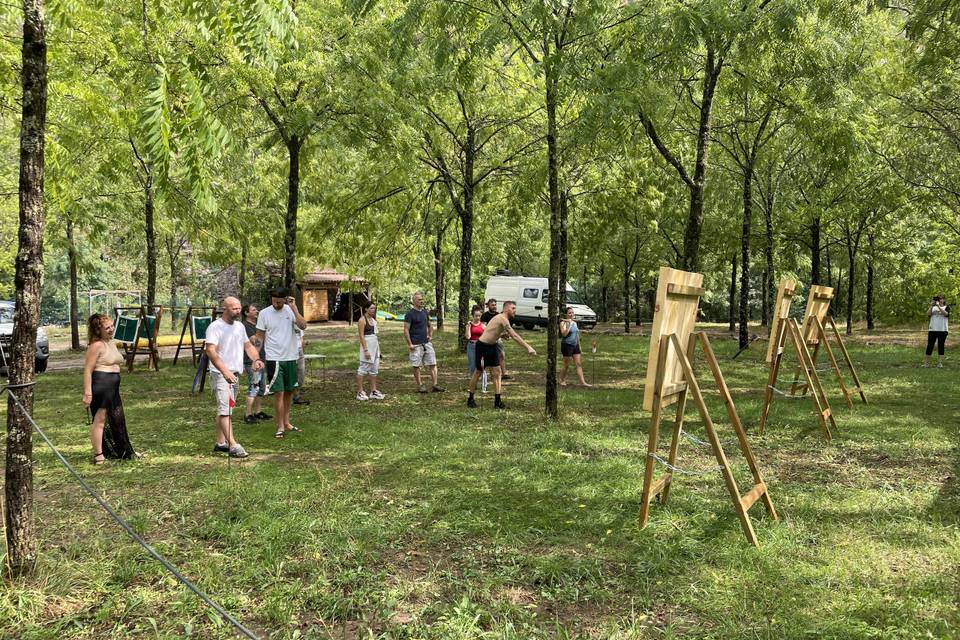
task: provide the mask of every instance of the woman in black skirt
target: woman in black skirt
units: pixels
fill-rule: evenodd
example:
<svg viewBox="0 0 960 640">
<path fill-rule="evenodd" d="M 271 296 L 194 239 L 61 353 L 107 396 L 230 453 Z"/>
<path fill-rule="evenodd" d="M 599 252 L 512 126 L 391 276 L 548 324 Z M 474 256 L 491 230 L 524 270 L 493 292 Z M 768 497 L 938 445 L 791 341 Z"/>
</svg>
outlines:
<svg viewBox="0 0 960 640">
<path fill-rule="evenodd" d="M 90 433 L 94 465 L 104 464 L 105 458 L 126 459 L 136 456 L 128 437 L 120 392 L 120 365 L 125 361 L 112 340 L 115 325 L 111 318 L 104 314 L 93 314 L 88 320 L 88 345 L 85 359 L 83 404 L 90 409 L 93 419 Z"/>
</svg>

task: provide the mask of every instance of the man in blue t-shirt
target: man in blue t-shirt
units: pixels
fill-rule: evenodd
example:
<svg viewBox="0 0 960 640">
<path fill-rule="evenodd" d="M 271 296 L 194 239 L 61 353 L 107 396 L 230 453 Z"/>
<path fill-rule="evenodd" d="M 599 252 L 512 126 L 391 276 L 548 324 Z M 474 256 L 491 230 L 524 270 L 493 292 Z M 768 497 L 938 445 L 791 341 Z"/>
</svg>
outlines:
<svg viewBox="0 0 960 640">
<path fill-rule="evenodd" d="M 428 313 L 423 309 L 424 295 L 418 292 L 412 298 L 413 308 L 406 312 L 404 319 L 404 333 L 410 354 L 410 363 L 414 370 L 414 375 L 418 390 L 421 394 L 428 392 L 421 379 L 421 367 L 426 364 L 430 369 L 433 392 L 441 392 L 445 390 L 437 384 L 437 368 L 435 351 L 432 345 L 432 327 Z"/>
</svg>

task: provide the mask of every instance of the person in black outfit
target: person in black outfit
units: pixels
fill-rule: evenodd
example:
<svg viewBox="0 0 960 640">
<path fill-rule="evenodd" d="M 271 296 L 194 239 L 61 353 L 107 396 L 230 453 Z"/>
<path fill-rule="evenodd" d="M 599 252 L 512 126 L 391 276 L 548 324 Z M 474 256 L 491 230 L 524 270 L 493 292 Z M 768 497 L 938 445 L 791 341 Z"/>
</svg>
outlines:
<svg viewBox="0 0 960 640">
<path fill-rule="evenodd" d="M 246 408 L 244 424 L 255 424 L 260 421 L 270 419 L 272 416 L 262 411 L 262 399 L 266 391 L 266 378 L 263 370 L 253 370 L 253 362 L 245 352 L 244 355 L 244 365 L 247 381 Z M 248 338 L 258 349 L 261 361 L 265 361 L 265 354 L 262 346 L 256 338 L 256 322 L 260 311 L 255 304 L 246 304 L 242 310 L 243 325 Z"/>
<path fill-rule="evenodd" d="M 486 310 L 481 317 L 481 322 L 486 326 L 495 316 L 499 315 L 498 308 L 498 302 L 495 298 L 491 298 L 486 303 Z M 505 362 L 505 352 L 502 340 L 498 340 L 497 347 L 500 359 L 501 380 L 509 380 L 512 378 L 507 373 Z"/>
</svg>

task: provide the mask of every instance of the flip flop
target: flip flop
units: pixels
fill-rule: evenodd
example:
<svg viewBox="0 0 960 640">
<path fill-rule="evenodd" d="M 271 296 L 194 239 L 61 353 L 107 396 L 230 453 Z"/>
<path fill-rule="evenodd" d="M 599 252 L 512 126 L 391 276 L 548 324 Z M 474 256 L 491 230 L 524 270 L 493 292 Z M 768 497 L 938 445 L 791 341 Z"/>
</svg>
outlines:
<svg viewBox="0 0 960 640">
<path fill-rule="evenodd" d="M 294 426 L 292 426 L 286 431 L 293 432 L 302 432 L 302 429 L 299 428 Z"/>
<path fill-rule="evenodd" d="M 276 432 L 274 437 L 277 439 L 283 439 L 285 434 L 283 431 L 279 431 L 277 432 Z"/>
</svg>

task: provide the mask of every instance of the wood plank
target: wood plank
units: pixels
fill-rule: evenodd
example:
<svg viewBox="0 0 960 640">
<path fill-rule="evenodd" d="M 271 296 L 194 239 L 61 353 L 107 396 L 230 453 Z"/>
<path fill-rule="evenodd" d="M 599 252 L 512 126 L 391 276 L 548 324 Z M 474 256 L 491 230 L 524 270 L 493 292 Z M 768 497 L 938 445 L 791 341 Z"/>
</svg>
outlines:
<svg viewBox="0 0 960 640">
<path fill-rule="evenodd" d="M 650 491 L 651 498 L 660 494 L 662 490 L 670 484 L 672 480 L 672 472 L 668 471 L 665 475 L 652 484 Z"/>
<path fill-rule="evenodd" d="M 749 510 L 752 506 L 767 490 L 765 483 L 760 482 L 753 486 L 753 488 L 748 493 L 741 497 L 740 501 L 744 509 Z"/>
<path fill-rule="evenodd" d="M 668 288 L 672 285 L 688 288 L 701 288 L 703 284 L 704 274 L 683 271 L 664 266 L 660 268 L 651 334 L 643 401 L 643 408 L 648 411 L 653 410 L 655 380 L 661 337 L 676 333 L 682 345 L 694 331 L 700 299 L 696 296 L 668 295 Z M 663 378 L 661 392 L 675 384 L 685 380 L 678 359 L 678 353 L 669 345 Z"/>
<path fill-rule="evenodd" d="M 776 298 L 776 302 L 773 308 L 766 358 L 766 362 L 772 362 L 775 356 L 774 351 L 775 346 L 780 327 L 784 319 L 789 318 L 792 301 L 795 292 L 796 282 L 790 279 L 782 279 L 779 284 Z"/>
<path fill-rule="evenodd" d="M 641 497 L 641 508 L 639 516 L 639 528 L 644 528 L 648 521 L 650 502 L 652 497 L 651 490 L 653 483 L 654 468 L 655 460 L 652 454 L 656 452 L 660 425 L 662 420 L 662 404 L 660 393 L 663 384 L 669 336 L 662 336 L 657 343 L 659 348 L 655 367 L 653 371 L 653 407 L 648 438 L 647 454 L 645 462 L 644 482 Z"/>
<path fill-rule="evenodd" d="M 667 285 L 667 294 L 675 296 L 687 296 L 702 297 L 706 292 L 704 288 L 674 284 L 672 283 Z"/>
</svg>

